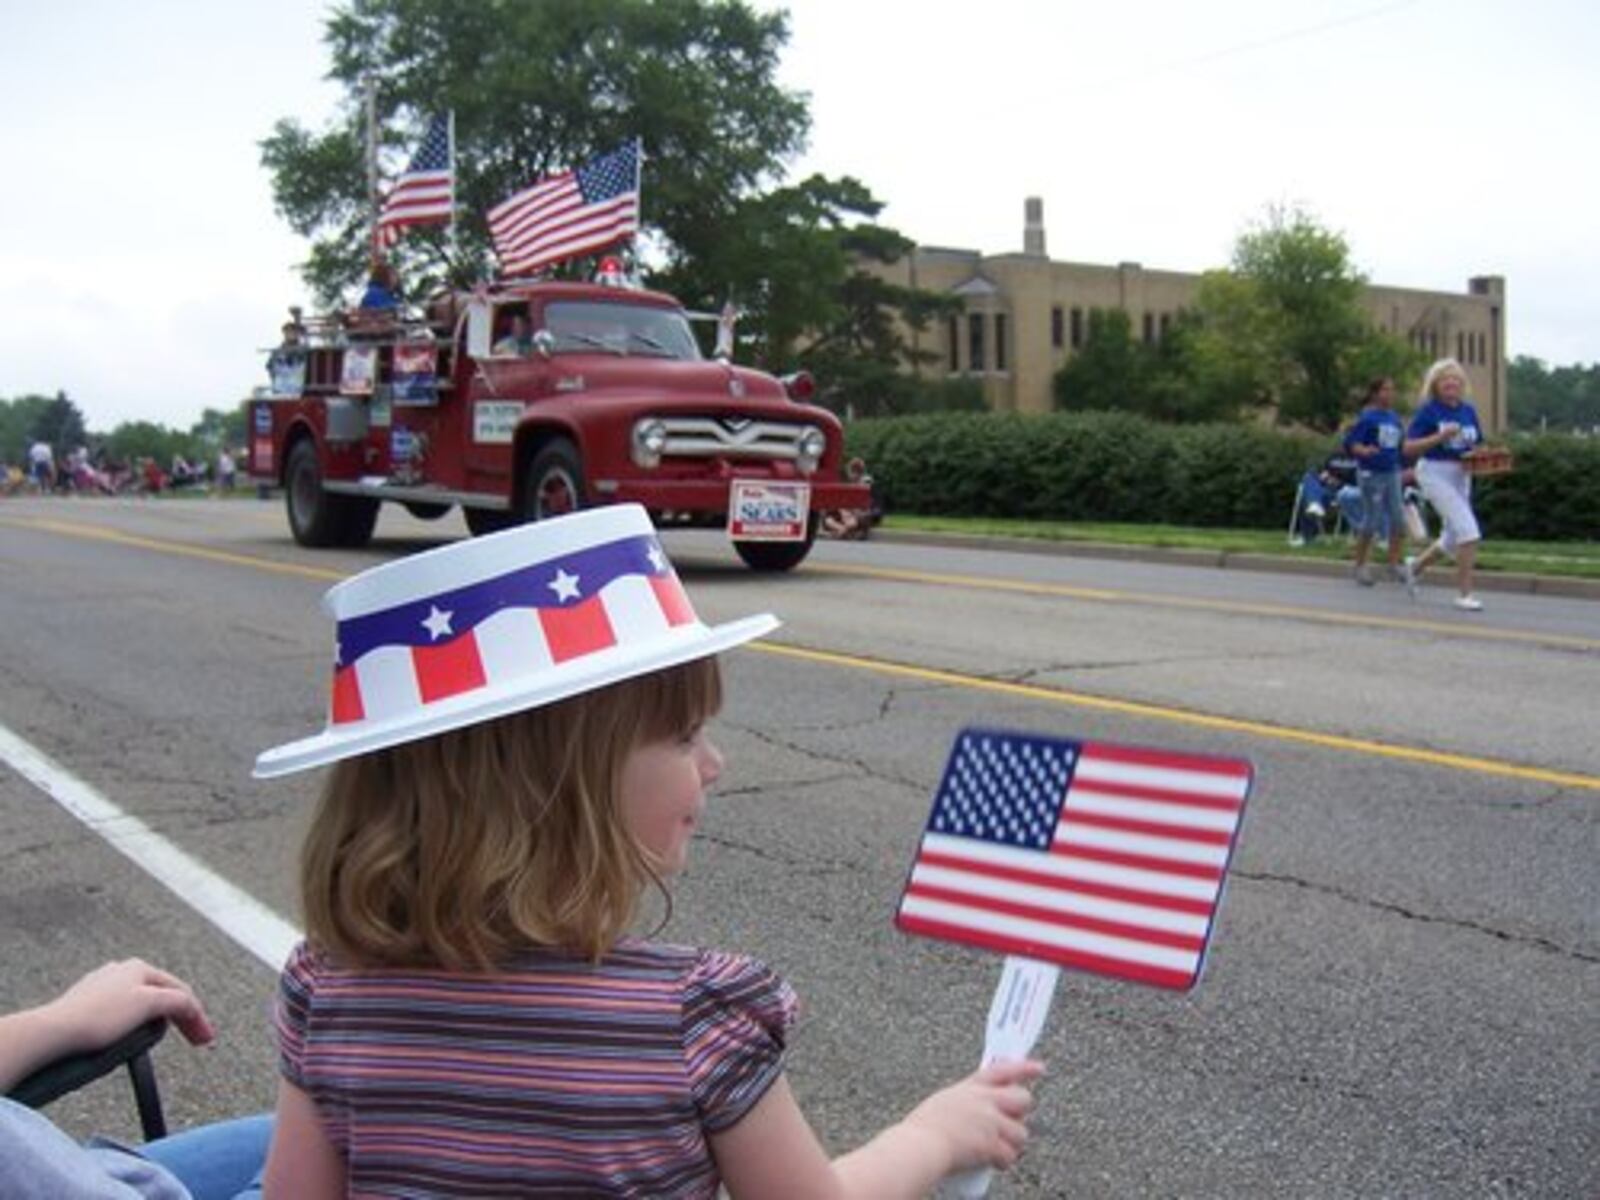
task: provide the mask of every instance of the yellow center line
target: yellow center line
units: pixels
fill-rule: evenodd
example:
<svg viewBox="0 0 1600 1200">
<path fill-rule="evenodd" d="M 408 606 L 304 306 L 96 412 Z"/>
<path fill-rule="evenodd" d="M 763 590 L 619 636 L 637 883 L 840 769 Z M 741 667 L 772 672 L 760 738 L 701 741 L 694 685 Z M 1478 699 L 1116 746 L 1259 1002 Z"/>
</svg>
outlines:
<svg viewBox="0 0 1600 1200">
<path fill-rule="evenodd" d="M 930 585 L 1059 597 L 1101 603 L 1127 603 L 1243 615 L 1282 618 L 1379 629 L 1441 633 L 1458 638 L 1547 645 L 1600 652 L 1600 639 L 1462 624 L 1447 624 L 1419 619 L 1385 617 L 1285 605 L 1189 597 L 1000 578 L 888 568 L 815 563 L 806 565 L 805 572 Z"/>
<path fill-rule="evenodd" d="M 1554 770 L 1467 755 L 1430 750 L 1374 740 L 1323 733 L 1240 718 L 1227 717 L 1170 706 L 1124 700 L 1039 685 L 1014 682 L 868 657 L 760 640 L 745 647 L 763 653 L 829 665 L 1063 705 L 1189 725 L 1470 772 L 1591 790 L 1600 790 L 1600 776 Z"/>
<path fill-rule="evenodd" d="M 844 653 L 768 641 L 750 643 L 746 649 L 777 656 L 1043 702 L 1176 723 L 1469 772 L 1588 790 L 1600 790 L 1600 776 L 1589 775 L 1290 727 L 1162 705 L 1125 700 L 1033 684 L 1020 683 Z M 64 521 L 0 517 L 0 525 L 29 528 L 264 571 L 332 582 L 347 578 L 348 572 L 283 562 Z M 1016 590 L 1055 589 L 1060 585 L 1019 585 Z"/>
<path fill-rule="evenodd" d="M 40 530 L 88 540 L 96 540 L 169 554 L 246 567 L 257 570 L 331 582 L 345 579 L 349 573 L 223 551 L 186 543 L 155 539 L 108 528 L 43 518 L 16 519 L 0 517 L 0 524 L 21 528 Z"/>
</svg>

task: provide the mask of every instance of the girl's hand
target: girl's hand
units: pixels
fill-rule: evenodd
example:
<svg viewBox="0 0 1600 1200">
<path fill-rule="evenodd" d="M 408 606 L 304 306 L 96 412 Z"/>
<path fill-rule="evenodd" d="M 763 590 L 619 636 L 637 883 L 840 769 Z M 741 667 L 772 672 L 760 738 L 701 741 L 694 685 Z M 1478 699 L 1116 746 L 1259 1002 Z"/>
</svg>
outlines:
<svg viewBox="0 0 1600 1200">
<path fill-rule="evenodd" d="M 172 1022 L 190 1043 L 203 1046 L 213 1040 L 216 1034 L 197 997 L 183 981 L 136 958 L 106 964 L 87 975 L 41 1010 L 73 1052 L 106 1046 L 143 1023 L 159 1016 Z"/>
<path fill-rule="evenodd" d="M 1016 1162 L 1028 1137 L 1024 1119 L 1033 1106 L 1031 1085 L 1043 1072 L 1043 1064 L 1035 1060 L 993 1064 L 928 1097 L 905 1118 L 904 1125 L 925 1134 L 950 1156 L 944 1174 L 980 1167 L 1008 1168 Z"/>
<path fill-rule="evenodd" d="M 1461 426 L 1458 422 L 1450 421 L 1445 421 L 1440 424 L 1438 432 L 1441 440 L 1445 440 L 1454 436 L 1460 432 Z"/>
</svg>

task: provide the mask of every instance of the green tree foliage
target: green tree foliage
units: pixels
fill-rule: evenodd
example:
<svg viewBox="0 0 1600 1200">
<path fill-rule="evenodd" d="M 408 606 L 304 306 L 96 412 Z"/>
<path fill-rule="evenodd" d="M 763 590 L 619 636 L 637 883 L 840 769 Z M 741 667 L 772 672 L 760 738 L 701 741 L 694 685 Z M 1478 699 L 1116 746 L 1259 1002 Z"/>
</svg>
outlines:
<svg viewBox="0 0 1600 1200">
<path fill-rule="evenodd" d="M 246 413 L 243 404 L 222 410 L 210 408 L 204 409 L 200 418 L 189 431 L 188 438 L 194 446 L 213 456 L 224 447 L 231 447 L 236 450 L 246 444 Z"/>
<path fill-rule="evenodd" d="M 1516 356 L 1507 367 L 1509 423 L 1516 429 L 1535 430 L 1547 427 L 1553 430 L 1592 430 L 1600 426 L 1600 364 L 1563 366 L 1550 369 L 1542 360 L 1527 356 Z"/>
<path fill-rule="evenodd" d="M 317 133 L 285 118 L 260 145 L 279 211 L 299 234 L 315 240 L 303 273 L 326 303 L 362 276 L 367 252 L 368 207 L 364 161 L 363 79 L 371 78 L 388 157 L 402 165 L 430 114 L 449 108 L 456 116 L 459 246 L 455 262 L 446 262 L 444 232 L 436 228 L 407 234 L 398 256 L 415 289 L 448 274 L 461 281 L 483 273 L 488 246 L 487 210 L 532 181 L 641 137 L 647 156 L 643 218 L 668 266 L 708 258 L 737 208 L 801 148 L 809 122 L 804 98 L 775 82 L 778 57 L 789 33 L 786 14 L 757 12 L 739 0 L 554 0 L 461 4 L 448 0 L 351 0 L 333 10 L 326 25 L 332 77 L 346 89 L 345 113 L 333 126 Z"/>
<path fill-rule="evenodd" d="M 1301 210 L 1274 208 L 1264 222 L 1239 237 L 1229 270 L 1209 273 L 1202 281 L 1195 304 L 1200 319 L 1195 352 L 1207 371 L 1206 386 L 1236 389 L 1240 404 L 1274 403 L 1281 420 L 1331 431 L 1358 402 L 1362 384 L 1376 375 L 1391 375 L 1405 382 L 1417 374 L 1421 358 L 1399 339 L 1375 327 L 1360 304 L 1365 278 L 1352 267 L 1346 241 Z"/>
<path fill-rule="evenodd" d="M 809 120 L 804 97 L 779 87 L 774 74 L 789 31 L 784 13 L 758 13 L 740 0 L 549 0 L 461 5 L 448 0 L 348 0 L 328 20 L 331 76 L 346 87 L 345 112 L 332 127 L 315 134 L 292 120 L 281 120 L 261 147 L 279 211 L 299 234 L 314 239 L 303 275 L 329 305 L 365 274 L 369 217 L 363 161 L 363 81 L 370 76 L 389 156 L 398 166 L 432 112 L 455 111 L 459 236 L 454 261 L 447 261 L 445 232 L 435 227 L 407 233 L 395 255 L 415 296 L 447 278 L 458 284 L 488 272 L 487 210 L 534 180 L 640 136 L 645 150 L 642 220 L 653 284 L 675 293 L 691 308 L 717 311 L 730 296 L 742 308 L 741 353 L 775 370 L 809 367 L 834 405 L 859 411 L 906 411 L 944 395 L 901 376 L 894 363 L 913 360 L 901 330 L 920 327 L 950 301 L 886 283 L 860 266 L 894 263 L 910 248 L 905 238 L 871 222 L 882 206 L 859 180 L 815 175 L 793 186 L 772 187 L 783 166 L 802 146 Z"/>
<path fill-rule="evenodd" d="M 1121 411 L 1178 423 L 1235 419 L 1251 393 L 1236 386 L 1228 371 L 1229 363 L 1215 359 L 1198 316 L 1191 310 L 1180 311 L 1159 338 L 1147 343 L 1134 338 L 1129 315 L 1122 310 L 1094 310 L 1090 311 L 1084 347 L 1056 374 L 1053 384 L 1056 408 L 1069 411 Z"/>
<path fill-rule="evenodd" d="M 120 423 L 104 439 L 104 448 L 109 459 L 115 462 L 130 465 L 142 458 L 152 458 L 165 470 L 175 456 L 180 455 L 192 462 L 203 459 L 205 455 L 199 451 L 191 435 L 157 423 L 140 420 Z"/>
<path fill-rule="evenodd" d="M 12 403 L 13 416 L 22 431 L 23 451 L 35 441 L 42 440 L 51 445 L 58 458 L 88 441 L 83 414 L 65 392 L 59 390 L 54 398 L 31 396 L 20 398 Z M 7 429 L 6 445 L 11 444 L 13 438 Z"/>
<path fill-rule="evenodd" d="M 25 460 L 28 449 L 36 437 L 34 431 L 44 424 L 44 415 L 54 401 L 48 396 L 26 395 L 10 400 L 0 400 L 0 461 L 19 463 Z"/>
</svg>

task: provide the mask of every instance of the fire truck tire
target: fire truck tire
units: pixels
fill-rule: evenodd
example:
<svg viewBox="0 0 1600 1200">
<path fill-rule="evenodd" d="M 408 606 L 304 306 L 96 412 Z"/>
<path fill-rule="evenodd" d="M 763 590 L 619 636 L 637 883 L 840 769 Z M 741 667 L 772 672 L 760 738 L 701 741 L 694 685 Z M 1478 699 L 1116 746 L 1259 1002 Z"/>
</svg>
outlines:
<svg viewBox="0 0 1600 1200">
<path fill-rule="evenodd" d="M 814 514 L 808 525 L 807 534 L 803 541 L 791 542 L 774 542 L 733 540 L 734 549 L 743 562 L 755 572 L 774 573 L 789 571 L 797 566 L 808 556 L 816 539 L 818 526 L 817 520 Z"/>
<path fill-rule="evenodd" d="M 576 447 L 567 439 L 557 439 L 547 443 L 536 452 L 527 469 L 520 513 L 522 521 L 533 522 L 585 508 L 582 471 Z"/>
<path fill-rule="evenodd" d="M 380 501 L 371 498 L 330 494 L 324 490 L 315 445 L 309 440 L 301 440 L 291 451 L 285 470 L 285 493 L 288 518 L 292 534 L 298 543 L 310 547 L 360 547 L 369 541 L 377 520 Z"/>
</svg>

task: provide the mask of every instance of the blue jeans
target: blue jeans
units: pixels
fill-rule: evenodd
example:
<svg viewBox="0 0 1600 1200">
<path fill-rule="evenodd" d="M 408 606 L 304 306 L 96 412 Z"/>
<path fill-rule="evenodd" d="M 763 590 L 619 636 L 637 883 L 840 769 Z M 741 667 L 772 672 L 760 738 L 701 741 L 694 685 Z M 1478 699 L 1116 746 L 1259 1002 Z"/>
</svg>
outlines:
<svg viewBox="0 0 1600 1200">
<path fill-rule="evenodd" d="M 273 1117 L 265 1114 L 204 1125 L 139 1146 L 137 1152 L 167 1169 L 189 1190 L 194 1200 L 257 1200 L 261 1194 L 261 1179 L 273 1126 Z"/>
<path fill-rule="evenodd" d="M 1403 497 L 1399 470 L 1384 472 L 1358 471 L 1358 480 L 1362 509 L 1359 533 L 1365 537 L 1385 537 L 1398 536 L 1404 529 Z"/>
</svg>

